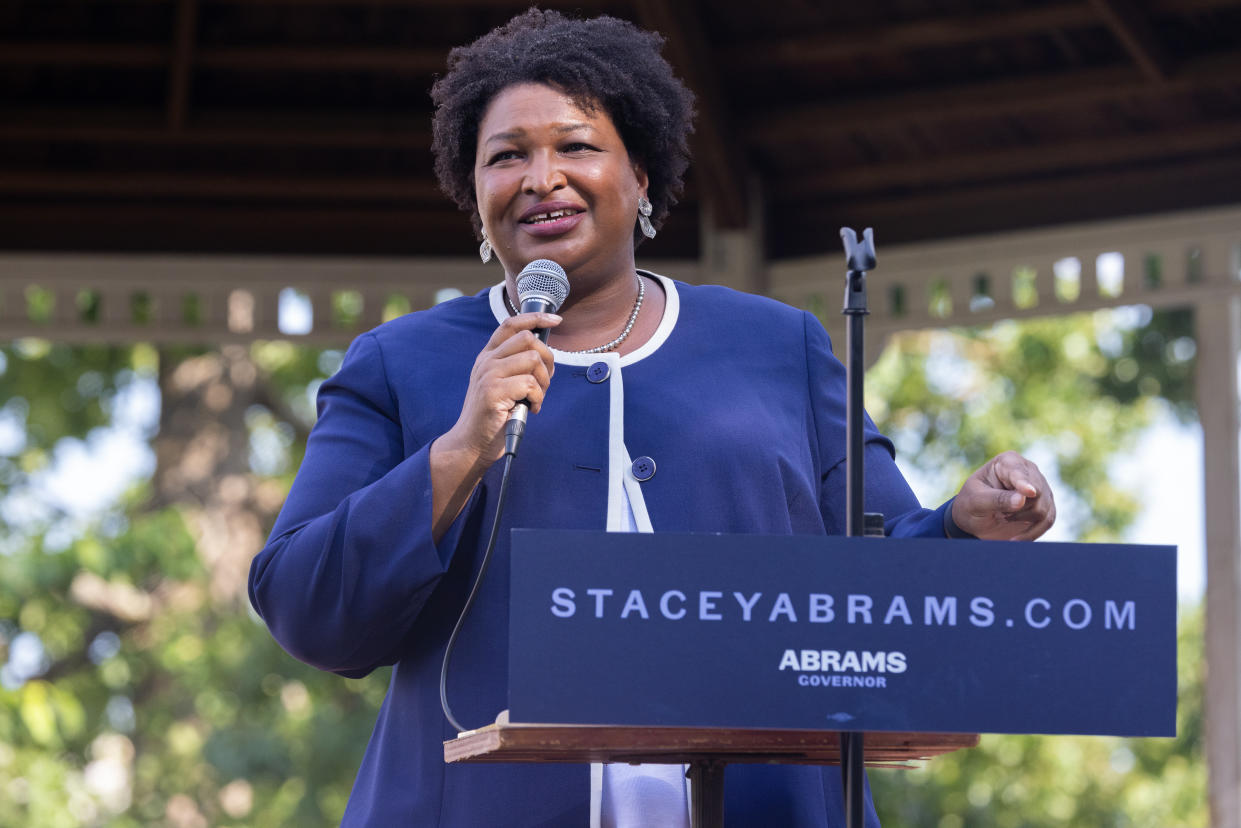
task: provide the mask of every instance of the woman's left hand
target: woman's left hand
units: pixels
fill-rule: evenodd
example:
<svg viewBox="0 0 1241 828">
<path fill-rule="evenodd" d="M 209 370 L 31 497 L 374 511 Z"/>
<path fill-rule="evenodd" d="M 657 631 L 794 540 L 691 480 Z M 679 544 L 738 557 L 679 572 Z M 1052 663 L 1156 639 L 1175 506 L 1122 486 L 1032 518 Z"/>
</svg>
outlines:
<svg viewBox="0 0 1241 828">
<path fill-rule="evenodd" d="M 1056 512 L 1053 496 L 1049 485 L 1035 464 L 1015 452 L 1007 451 L 993 458 L 972 474 L 963 485 L 952 506 L 952 519 L 961 529 L 982 539 L 1001 540 L 1032 540 L 1044 534 L 1054 523 Z"/>
</svg>

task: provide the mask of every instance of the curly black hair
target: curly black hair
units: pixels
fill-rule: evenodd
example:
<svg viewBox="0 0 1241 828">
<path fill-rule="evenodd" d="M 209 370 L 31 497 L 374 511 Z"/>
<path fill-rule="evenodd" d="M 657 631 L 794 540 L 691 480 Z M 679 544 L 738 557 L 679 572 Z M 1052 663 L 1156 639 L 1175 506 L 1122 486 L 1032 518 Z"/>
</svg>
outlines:
<svg viewBox="0 0 1241 828">
<path fill-rule="evenodd" d="M 658 228 L 680 195 L 689 157 L 688 139 L 693 130 L 694 98 L 660 53 L 665 40 L 658 33 L 642 31 L 629 22 L 606 16 L 589 19 L 571 19 L 557 12 L 532 8 L 468 45 L 453 49 L 448 56 L 448 72 L 434 83 L 431 94 L 435 107 L 432 148 L 441 189 L 470 215 L 477 235 L 481 233 L 473 176 L 479 125 L 491 100 L 506 87 L 523 83 L 543 83 L 562 91 L 586 112 L 601 107 L 611 117 L 632 159 L 641 164 L 648 176 L 648 197 L 653 207 L 652 220 Z M 635 230 L 635 245 L 643 239 Z"/>
</svg>

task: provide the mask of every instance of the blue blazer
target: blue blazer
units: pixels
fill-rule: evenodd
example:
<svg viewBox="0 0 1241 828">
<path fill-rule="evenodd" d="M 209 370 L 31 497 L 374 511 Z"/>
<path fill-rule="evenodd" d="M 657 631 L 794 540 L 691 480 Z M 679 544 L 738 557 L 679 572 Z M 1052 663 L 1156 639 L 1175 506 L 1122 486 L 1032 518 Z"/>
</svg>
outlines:
<svg viewBox="0 0 1241 828">
<path fill-rule="evenodd" d="M 495 505 L 501 464 L 489 470 L 456 521 L 437 545 L 431 538 L 430 443 L 451 428 L 459 415 L 474 359 L 506 312 L 498 287 L 390 322 L 354 340 L 338 373 L 322 385 L 306 456 L 266 547 L 254 559 L 250 575 L 250 599 L 280 644 L 298 659 L 345 676 L 360 677 L 384 664 L 396 667 L 349 802 L 345 826 L 586 826 L 590 819 L 590 768 L 576 765 L 445 765 L 441 742 L 456 736 L 440 711 L 438 680 L 444 647 L 479 566 Z M 490 723 L 506 705 L 509 542 L 510 528 L 619 529 L 627 493 L 640 530 L 792 534 L 843 534 L 845 521 L 845 373 L 815 317 L 771 300 L 712 286 L 692 286 L 660 278 L 667 297 L 664 319 L 652 340 L 633 353 L 586 356 L 556 352 L 557 367 L 540 414 L 532 416 L 519 454 L 492 567 L 454 653 L 448 688 L 455 715 L 468 728 Z M 727 825 L 835 826 L 843 823 L 838 769 L 735 765 L 726 771 Z M 867 420 L 866 508 L 886 514 L 888 534 L 944 537 L 945 506 L 923 511 L 893 462 L 892 446 Z M 639 482 L 629 463 L 641 457 L 654 460 L 654 475 Z M 879 825 L 871 808 L 867 825 Z"/>
</svg>

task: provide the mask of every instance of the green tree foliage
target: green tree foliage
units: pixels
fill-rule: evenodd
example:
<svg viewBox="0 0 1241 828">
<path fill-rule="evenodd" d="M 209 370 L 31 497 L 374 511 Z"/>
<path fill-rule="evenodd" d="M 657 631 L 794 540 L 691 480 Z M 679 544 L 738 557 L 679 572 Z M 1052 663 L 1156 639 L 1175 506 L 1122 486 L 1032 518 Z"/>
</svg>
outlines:
<svg viewBox="0 0 1241 828">
<path fill-rule="evenodd" d="M 1188 332 L 1192 322 L 1184 311 L 1153 314 L 1145 308 L 1001 323 L 989 327 L 907 333 L 894 338 L 867 377 L 867 408 L 881 428 L 895 440 L 900 461 L 924 472 L 940 489 L 933 494 L 940 499 L 950 496 L 969 473 L 995 454 L 1011 448 L 1028 454 L 1055 478 L 1059 521 L 1073 538 L 1090 541 L 1115 540 L 1134 518 L 1138 505 L 1133 495 L 1115 485 L 1110 466 L 1115 458 L 1129 452 L 1159 406 L 1170 406 L 1183 418 L 1192 418 L 1193 341 Z"/>
<path fill-rule="evenodd" d="M 10 536 L 12 502 L 7 495 L 27 491 L 31 478 L 50 466 L 61 440 L 86 439 L 93 431 L 108 424 L 119 394 L 151 370 L 150 349 L 119 349 L 107 347 L 54 345 L 40 340 L 26 340 L 0 350 L 0 502 L 5 508 L 0 514 L 6 523 L 0 531 L 0 551 Z M 41 503 L 44 523 L 62 517 L 54 506 Z"/>
<path fill-rule="evenodd" d="M 1012 448 L 1032 456 L 1054 480 L 1060 521 L 1074 539 L 1114 542 L 1132 521 L 1139 506 L 1132 494 L 1116 486 L 1110 473 L 1114 459 L 1130 451 L 1159 406 L 1169 406 L 1183 421 L 1194 418 L 1192 318 L 1187 311 L 1152 313 L 1146 308 L 1004 323 L 986 328 L 910 333 L 894 338 L 868 376 L 868 407 L 881 429 L 893 437 L 903 462 L 940 487 L 936 497 L 948 498 L 971 470 L 999 451 Z M 1137 740 L 1079 737 L 985 736 L 978 748 L 939 758 L 918 770 L 873 772 L 870 778 L 881 817 L 887 825 L 947 828 L 1087 826 L 1198 826 L 1208 824 L 1202 733 L 1203 628 L 1200 608 L 1192 608 L 1180 619 L 1178 738 Z"/>
<path fill-rule="evenodd" d="M 183 462 L 197 447 L 178 446 L 116 506 L 73 533 L 70 543 L 47 541 L 66 517 L 63 510 L 10 510 L 0 567 L 0 789 L 0 826 L 246 826 L 329 825 L 338 823 L 387 680 L 387 670 L 353 682 L 299 664 L 281 651 L 239 593 L 220 589 L 217 575 L 224 562 L 207 554 L 212 494 L 184 484 Z M 166 398 L 181 394 L 195 420 L 190 431 L 229 414 L 225 401 L 238 399 L 250 365 L 256 370 L 253 399 L 243 400 L 241 444 L 254 485 L 242 506 L 268 521 L 295 471 L 313 411 L 307 392 L 336 368 L 340 355 L 272 343 L 233 353 L 228 372 L 213 376 L 210 351 L 133 348 L 72 348 L 28 341 L 0 350 L 0 379 L 5 411 L 24 434 L 1 459 L 7 503 L 29 496 L 61 443 L 85 440 L 115 423 L 113 401 L 130 383 L 159 381 Z M 208 478 L 218 478 L 232 448 L 217 446 Z"/>
<path fill-rule="evenodd" d="M 29 573 L 47 567 L 43 555 L 4 560 L 0 611 L 25 633 L 40 636 L 47 649 L 48 671 L 18 687 L 0 690 L 0 791 L 0 826 L 150 825 L 155 824 L 272 826 L 337 824 L 386 682 L 384 674 L 351 682 L 296 663 L 279 649 L 260 622 L 234 605 L 213 605 L 201 572 L 184 580 L 166 577 L 150 592 L 129 587 L 125 573 L 98 580 L 64 572 L 90 555 L 88 539 L 59 554 L 55 575 Z M 121 539 L 155 561 L 176 565 L 180 550 L 194 547 L 172 508 L 135 524 Z"/>
</svg>

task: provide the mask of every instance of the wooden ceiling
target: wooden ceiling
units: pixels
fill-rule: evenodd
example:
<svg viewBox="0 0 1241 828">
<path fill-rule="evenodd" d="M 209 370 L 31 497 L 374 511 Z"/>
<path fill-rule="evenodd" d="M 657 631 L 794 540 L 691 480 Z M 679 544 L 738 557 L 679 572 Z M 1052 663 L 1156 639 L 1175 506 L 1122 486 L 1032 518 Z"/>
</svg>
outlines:
<svg viewBox="0 0 1241 828">
<path fill-rule="evenodd" d="M 838 249 L 838 225 L 873 225 L 881 244 L 1241 201 L 1241 0 L 873 0 L 863 3 L 794 0 L 549 0 L 544 7 L 629 18 L 668 37 L 667 54 L 700 98 L 695 162 L 685 199 L 645 255 L 698 256 L 701 214 L 722 228 L 760 222 L 771 259 Z M 431 170 L 428 90 L 452 46 L 472 40 L 529 4 L 502 0 L 8 0 L 0 5 L 0 249 L 200 251 L 469 256 L 475 245 L 467 220 L 438 192 Z"/>
</svg>

